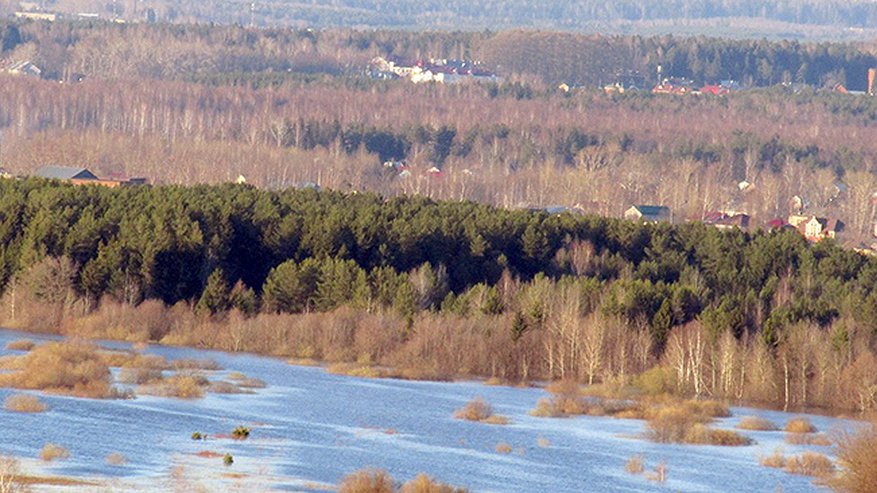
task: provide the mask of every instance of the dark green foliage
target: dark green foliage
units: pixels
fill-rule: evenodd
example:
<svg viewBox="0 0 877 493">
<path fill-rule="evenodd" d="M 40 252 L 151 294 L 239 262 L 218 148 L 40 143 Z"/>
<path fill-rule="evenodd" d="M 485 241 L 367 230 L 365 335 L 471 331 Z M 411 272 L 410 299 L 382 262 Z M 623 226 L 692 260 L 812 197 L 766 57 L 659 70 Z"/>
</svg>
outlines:
<svg viewBox="0 0 877 493">
<path fill-rule="evenodd" d="M 243 313 L 329 311 L 346 304 L 365 310 L 392 309 L 404 317 L 410 331 L 419 310 L 438 310 L 463 316 L 513 314 L 510 337 L 517 341 L 529 330 L 542 330 L 552 300 L 545 296 L 557 287 L 577 294 L 582 316 L 599 309 L 642 327 L 649 326 L 658 348 L 673 327 L 699 318 L 712 334 L 756 332 L 767 342 L 774 345 L 786 327 L 802 321 L 826 326 L 842 316 L 872 331 L 877 331 L 877 262 L 828 242 L 812 246 L 794 232 L 724 232 L 699 224 L 644 226 L 615 219 L 506 210 L 470 203 L 435 202 L 419 197 L 388 199 L 369 194 L 303 191 L 268 192 L 241 186 L 155 187 L 116 189 L 71 186 L 32 180 L 0 182 L 0 267 L 5 290 L 13 279 L 40 301 L 60 307 L 82 295 L 96 304 L 104 295 L 135 304 L 146 298 L 193 303 L 204 313 L 217 314 L 233 308 Z M 588 248 L 587 261 L 571 262 L 571 250 Z"/>
</svg>

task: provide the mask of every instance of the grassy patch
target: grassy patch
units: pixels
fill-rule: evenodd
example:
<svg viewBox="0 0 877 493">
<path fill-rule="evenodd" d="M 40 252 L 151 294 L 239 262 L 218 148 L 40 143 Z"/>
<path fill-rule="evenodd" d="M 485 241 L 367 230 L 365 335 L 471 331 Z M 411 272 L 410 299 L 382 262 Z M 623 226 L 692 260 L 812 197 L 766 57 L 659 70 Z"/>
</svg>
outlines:
<svg viewBox="0 0 877 493">
<path fill-rule="evenodd" d="M 750 416 L 746 416 L 741 419 L 737 426 L 738 429 L 753 431 L 775 431 L 779 429 L 774 423 L 762 417 Z"/>
<path fill-rule="evenodd" d="M 831 459 L 822 454 L 811 452 L 804 452 L 803 454 L 789 457 L 786 461 L 785 470 L 790 473 L 795 474 L 818 477 L 827 477 L 834 473 L 835 467 Z"/>
<path fill-rule="evenodd" d="M 338 493 L 394 493 L 395 490 L 393 478 L 385 471 L 381 470 L 362 470 L 353 473 L 345 477 L 339 486 Z"/>
<path fill-rule="evenodd" d="M 105 460 L 109 464 L 115 466 L 119 466 L 123 465 L 127 463 L 127 458 L 122 454 L 117 452 L 113 452 L 108 455 Z"/>
<path fill-rule="evenodd" d="M 11 341 L 4 347 L 8 350 L 27 351 L 32 350 L 35 346 L 34 342 L 28 339 L 21 339 L 19 340 Z"/>
<path fill-rule="evenodd" d="M 47 411 L 47 405 L 36 396 L 25 394 L 15 394 L 6 398 L 4 402 L 4 407 L 7 411 L 25 413 L 39 413 Z"/>
<path fill-rule="evenodd" d="M 765 467 L 776 468 L 780 469 L 785 468 L 786 464 L 786 459 L 781 449 L 777 448 L 771 455 L 766 456 L 762 456 L 758 459 L 760 464 Z"/>
<path fill-rule="evenodd" d="M 683 439 L 683 443 L 699 445 L 734 446 L 744 446 L 753 444 L 751 439 L 731 430 L 718 429 L 714 429 L 699 423 L 692 426 L 685 434 Z"/>
<path fill-rule="evenodd" d="M 495 451 L 498 453 L 504 454 L 508 454 L 512 452 L 513 451 L 513 447 L 509 444 L 505 442 L 499 442 L 495 447 Z"/>
<path fill-rule="evenodd" d="M 420 474 L 403 485 L 398 493 L 465 493 L 467 490 L 460 488 L 456 488 L 452 486 L 439 482 L 425 474 Z"/>
<path fill-rule="evenodd" d="M 454 418 L 459 419 L 489 424 L 502 425 L 510 423 L 507 417 L 494 414 L 491 405 L 486 401 L 480 397 L 476 397 L 470 401 L 462 408 L 455 411 Z"/>
<path fill-rule="evenodd" d="M 165 397 L 171 397 L 183 399 L 194 399 L 203 397 L 206 388 L 210 383 L 206 378 L 200 375 L 192 373 L 185 374 L 177 374 L 170 377 L 163 381 L 153 385 L 146 385 L 138 387 L 138 392 Z"/>
<path fill-rule="evenodd" d="M 716 417 L 725 416 L 729 414 L 727 406 L 713 401 L 667 401 L 652 406 L 646 409 L 645 416 L 647 420 L 647 435 L 651 440 L 661 443 L 675 443 L 704 444 L 726 446 L 740 446 L 749 445 L 753 442 L 748 438 L 730 430 L 711 429 L 707 425 Z"/>
<path fill-rule="evenodd" d="M 87 343 L 75 342 L 51 342 L 36 347 L 29 353 L 19 357 L 16 365 L 19 369 L 13 373 L 0 375 L 0 386 L 47 391 L 82 397 L 101 398 L 114 397 L 115 393 L 112 388 L 109 368 L 103 360 L 96 346 Z"/>
<path fill-rule="evenodd" d="M 247 390 L 243 389 L 234 383 L 225 381 L 216 381 L 210 383 L 206 390 L 211 393 L 226 394 L 235 394 L 252 393 L 252 391 Z"/>
<path fill-rule="evenodd" d="M 784 431 L 791 433 L 814 433 L 817 431 L 816 427 L 812 424 L 808 418 L 798 417 L 789 420 L 786 425 Z"/>
<path fill-rule="evenodd" d="M 797 445 L 829 446 L 833 444 L 826 434 L 822 433 L 787 433 L 785 437 L 785 442 L 789 444 Z"/>
<path fill-rule="evenodd" d="M 69 458 L 70 455 L 67 449 L 58 445 L 50 443 L 44 444 L 44 446 L 39 455 L 42 460 L 48 462 L 59 459 L 64 459 Z"/>
<path fill-rule="evenodd" d="M 629 458 L 625 465 L 625 471 L 631 474 L 642 474 L 645 470 L 644 459 L 641 455 L 636 455 Z"/>
<path fill-rule="evenodd" d="M 137 385 L 149 385 L 161 383 L 164 379 L 164 376 L 161 370 L 145 368 L 130 368 L 126 367 L 121 369 L 117 377 L 117 381 L 121 383 Z"/>
</svg>

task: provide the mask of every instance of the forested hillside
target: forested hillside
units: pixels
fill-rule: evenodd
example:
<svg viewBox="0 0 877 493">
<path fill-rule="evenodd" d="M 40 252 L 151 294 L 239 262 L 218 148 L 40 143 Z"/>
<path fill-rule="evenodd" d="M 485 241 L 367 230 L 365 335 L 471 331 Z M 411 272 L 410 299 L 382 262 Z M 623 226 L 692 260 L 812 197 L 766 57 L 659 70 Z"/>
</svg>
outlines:
<svg viewBox="0 0 877 493">
<path fill-rule="evenodd" d="M 104 2 L 93 0 L 50 0 L 42 3 L 47 9 L 71 13 L 99 13 L 107 17 L 144 20 L 151 18 L 178 22 L 255 23 L 260 25 L 308 27 L 318 28 L 344 26 L 378 28 L 435 28 L 473 30 L 517 27 L 579 30 L 601 26 L 605 28 L 619 22 L 637 22 L 674 21 L 680 24 L 705 19 L 733 19 L 743 24 L 748 19 L 764 22 L 780 22 L 789 25 L 828 25 L 840 27 L 877 28 L 877 9 L 872 2 L 861 0 L 850 1 L 832 0 L 789 0 L 767 3 L 754 0 L 674 0 L 659 2 L 632 0 L 605 2 L 590 0 L 563 0 L 546 3 L 532 0 L 499 1 L 495 0 L 462 1 L 406 0 L 363 1 L 357 0 L 298 2 L 287 0 L 267 0 L 252 2 L 243 0 L 190 2 L 178 0 L 159 0 Z M 9 10 L 17 8 L 17 2 L 8 0 L 4 3 Z"/>
<path fill-rule="evenodd" d="M 865 410 L 875 405 L 872 383 L 877 365 L 871 349 L 877 324 L 877 261 L 825 242 L 813 247 L 794 232 L 723 232 L 699 224 L 644 226 L 620 220 L 504 210 L 463 202 L 435 202 L 421 198 L 383 199 L 377 195 L 306 191 L 268 192 L 246 186 L 105 188 L 72 186 L 35 180 L 0 182 L 0 270 L 3 276 L 2 323 L 31 329 L 152 340 L 345 361 L 358 360 L 409 368 L 429 377 L 474 374 L 512 379 L 576 378 L 588 381 L 622 382 L 652 367 L 648 388 L 666 391 Z"/>
</svg>

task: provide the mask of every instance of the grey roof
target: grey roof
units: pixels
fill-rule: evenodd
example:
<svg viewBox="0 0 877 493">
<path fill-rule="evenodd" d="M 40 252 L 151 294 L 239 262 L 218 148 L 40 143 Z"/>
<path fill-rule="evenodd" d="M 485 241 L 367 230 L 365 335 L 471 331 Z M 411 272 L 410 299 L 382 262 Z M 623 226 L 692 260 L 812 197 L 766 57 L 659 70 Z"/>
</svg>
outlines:
<svg viewBox="0 0 877 493">
<path fill-rule="evenodd" d="M 665 206 L 641 205 L 632 206 L 637 209 L 641 214 L 649 216 L 654 216 L 666 214 L 670 214 L 670 209 Z"/>
<path fill-rule="evenodd" d="M 45 166 L 36 171 L 35 176 L 45 178 L 67 180 L 73 179 L 96 180 L 99 178 L 86 168 L 79 168 L 59 166 Z"/>
</svg>

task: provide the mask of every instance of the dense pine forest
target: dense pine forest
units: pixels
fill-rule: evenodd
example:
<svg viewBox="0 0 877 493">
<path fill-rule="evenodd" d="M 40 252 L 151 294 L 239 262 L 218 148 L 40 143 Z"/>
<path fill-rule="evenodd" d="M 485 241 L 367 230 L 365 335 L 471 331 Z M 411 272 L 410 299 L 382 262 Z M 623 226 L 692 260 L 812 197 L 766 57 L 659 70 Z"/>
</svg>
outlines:
<svg viewBox="0 0 877 493">
<path fill-rule="evenodd" d="M 413 377 L 491 376 L 511 381 L 572 377 L 590 383 L 636 384 L 647 392 L 674 392 L 800 406 L 821 406 L 865 411 L 874 407 L 877 361 L 872 350 L 877 318 L 877 261 L 826 242 L 812 246 L 794 232 L 723 232 L 700 224 L 642 225 L 614 219 L 505 210 L 467 202 L 436 202 L 420 197 L 386 199 L 374 194 L 304 191 L 269 192 L 242 185 L 106 189 L 32 180 L 5 180 L 0 183 L 0 225 L 4 324 L 34 330 L 179 343 L 290 356 L 393 366 Z"/>
</svg>

